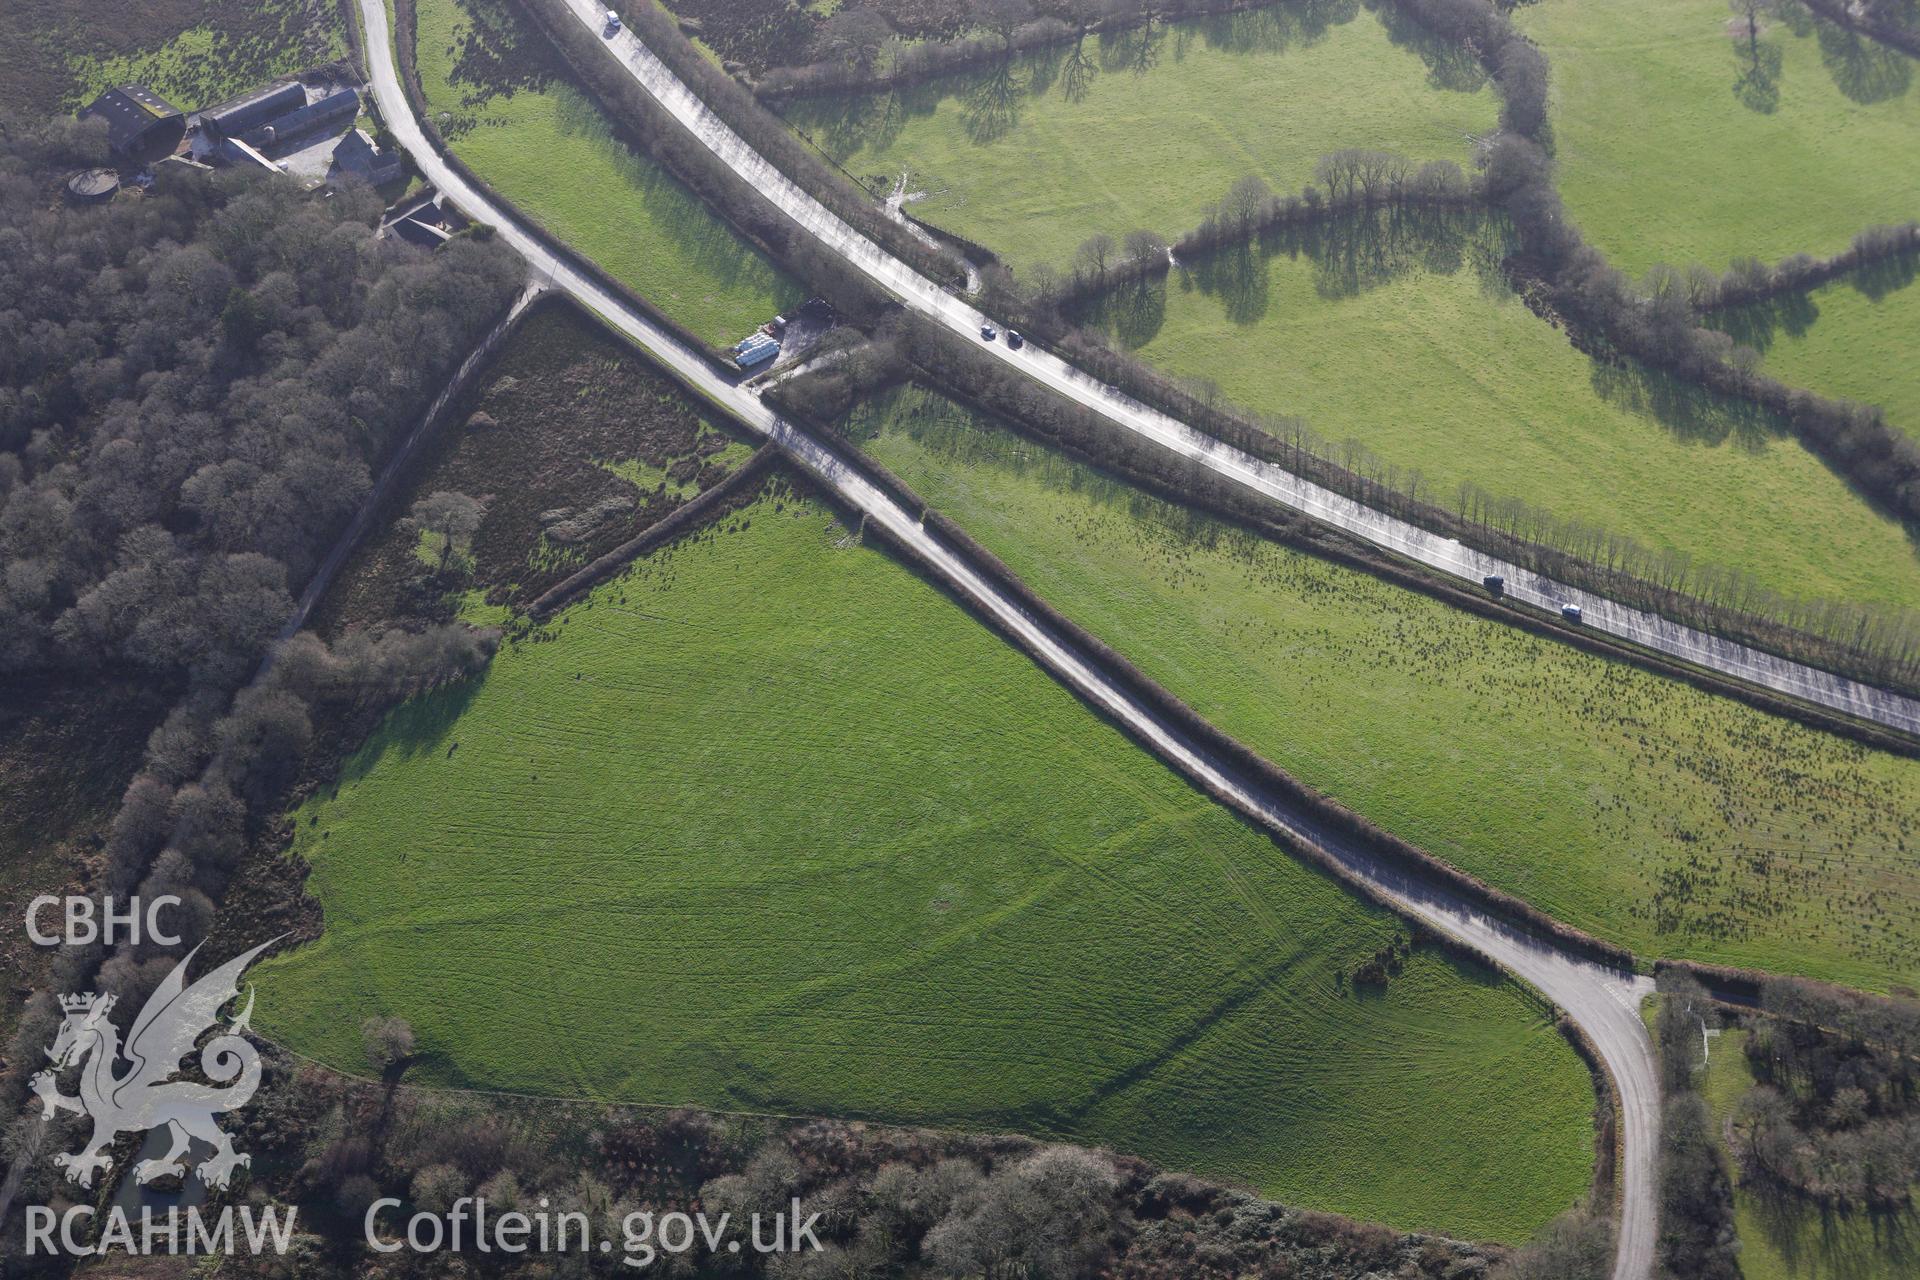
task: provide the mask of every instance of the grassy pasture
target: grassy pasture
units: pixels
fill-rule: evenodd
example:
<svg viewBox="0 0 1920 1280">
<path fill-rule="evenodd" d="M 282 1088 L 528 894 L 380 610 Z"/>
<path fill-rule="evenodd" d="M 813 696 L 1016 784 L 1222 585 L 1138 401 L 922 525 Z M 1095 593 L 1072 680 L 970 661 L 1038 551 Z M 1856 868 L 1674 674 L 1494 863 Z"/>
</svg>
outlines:
<svg viewBox="0 0 1920 1280">
<path fill-rule="evenodd" d="M 1790 384 L 1881 406 L 1894 426 L 1920 441 L 1920 330 L 1920 259 L 1911 256 L 1867 267 L 1812 291 L 1788 295 L 1713 317 L 1713 323 L 1763 354 L 1763 369 Z"/>
<path fill-rule="evenodd" d="M 1358 145 L 1396 150 L 1418 159 L 1469 160 L 1469 136 L 1495 127 L 1497 104 L 1475 65 L 1423 40 L 1417 29 L 1389 31 L 1382 18 L 1351 0 L 1290 5 L 1111 34 L 890 93 L 812 97 L 783 105 L 788 120 L 849 170 L 882 191 L 907 171 L 910 189 L 928 193 L 912 210 L 934 224 L 987 246 L 1019 269 L 1043 262 L 1062 265 L 1085 238 L 1102 230 L 1118 237 L 1142 225 L 1170 236 L 1186 229 L 1239 178 L 1255 172 L 1280 190 L 1299 190 L 1323 153 Z"/>
<path fill-rule="evenodd" d="M 1453 609 L 1423 596 L 1286 549 L 1158 501 L 914 389 L 871 403 L 848 424 L 883 463 L 1012 566 L 1042 596 L 1118 649 L 1208 718 L 1302 780 L 1449 862 L 1577 926 L 1651 956 L 1663 954 L 1819 977 L 1877 990 L 1920 980 L 1920 762 L 1883 755 L 1686 687 Z"/>
<path fill-rule="evenodd" d="M 1617 265 L 1636 275 L 1658 262 L 1724 267 L 1733 256 L 1754 255 L 1771 262 L 1794 252 L 1832 254 L 1867 224 L 1907 220 L 1920 211 L 1920 94 L 1912 59 L 1811 16 L 1799 7 L 1766 22 L 1756 69 L 1742 23 L 1735 23 L 1724 0 L 1543 0 L 1514 9 L 1515 22 L 1545 51 L 1552 65 L 1552 119 L 1563 198 L 1589 239 Z"/>
<path fill-rule="evenodd" d="M 1383 989 L 1357 989 L 1344 978 L 1403 928 L 1197 794 L 890 557 L 853 542 L 823 508 L 777 487 L 753 508 L 644 562 L 561 617 L 547 638 L 507 646 L 482 681 L 404 706 L 293 821 L 327 924 L 321 940 L 259 969 L 267 1033 L 330 1064 L 360 1066 L 360 1021 L 374 1012 L 407 1016 L 421 1036 L 429 1079 L 482 1087 L 1029 1132 L 1100 1143 L 1259 1188 L 1283 1200 L 1469 1236 L 1519 1239 L 1581 1193 L 1591 1167 L 1588 1076 L 1534 998 L 1491 972 L 1422 947 Z"/>
<path fill-rule="evenodd" d="M 1920 606 L 1920 554 L 1899 523 L 1878 514 L 1770 416 L 1635 366 L 1613 368 L 1592 361 L 1526 308 L 1500 277 L 1505 240 L 1498 225 L 1477 216 L 1380 212 L 1275 236 L 1258 247 L 1221 251 L 1106 297 L 1090 317 L 1144 359 L 1174 374 L 1212 380 L 1230 400 L 1262 411 L 1301 415 L 1322 438 L 1358 441 L 1390 463 L 1422 472 L 1437 502 L 1451 503 L 1463 482 L 1714 564 L 1741 568 L 1783 594 Z M 1908 347 L 1888 334 L 1873 348 L 1894 364 Z"/>
<path fill-rule="evenodd" d="M 1913 1275 L 1920 1261 L 1915 1215 L 1830 1211 L 1797 1199 L 1764 1195 L 1741 1186 L 1735 1169 L 1735 1224 L 1740 1243 L 1740 1269 L 1744 1280 L 1894 1280 Z M 1700 1087 L 1727 1150 L 1724 1133 L 1740 1099 L 1756 1083 L 1743 1049 L 1747 1031 L 1727 1030 L 1714 1039 Z"/>
<path fill-rule="evenodd" d="M 620 139 L 598 106 L 578 89 L 556 51 L 503 0 L 419 0 L 416 51 L 422 85 L 434 118 L 456 153 L 487 181 L 575 248 L 705 340 L 728 345 L 805 296 L 803 288 L 740 238 L 671 175 Z"/>
</svg>

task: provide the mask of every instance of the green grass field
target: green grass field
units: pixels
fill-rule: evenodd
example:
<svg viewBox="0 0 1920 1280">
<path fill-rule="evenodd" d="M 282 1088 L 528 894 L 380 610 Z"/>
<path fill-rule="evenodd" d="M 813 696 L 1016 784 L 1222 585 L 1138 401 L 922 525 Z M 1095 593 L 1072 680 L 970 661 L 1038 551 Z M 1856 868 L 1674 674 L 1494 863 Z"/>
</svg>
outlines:
<svg viewBox="0 0 1920 1280">
<path fill-rule="evenodd" d="M 728 346 L 807 295 L 802 287 L 740 238 L 670 174 L 620 140 L 600 108 L 577 88 L 546 39 L 499 0 L 419 0 L 416 49 L 422 86 L 437 122 L 455 150 L 485 180 L 575 248 L 709 343 Z"/>
<path fill-rule="evenodd" d="M 1754 255 L 1770 262 L 1798 251 L 1824 255 L 1843 249 L 1855 232 L 1873 223 L 1903 221 L 1920 214 L 1920 99 L 1911 58 L 1812 18 L 1806 10 L 1767 20 L 1757 73 L 1753 68 L 1743 23 L 1735 23 L 1725 0 L 1541 0 L 1514 8 L 1514 20 L 1546 53 L 1552 66 L 1552 119 L 1562 194 L 1575 221 L 1612 262 L 1636 276 L 1657 262 L 1724 267 L 1733 256 Z"/>
<path fill-rule="evenodd" d="M 1894 426 L 1920 441 L 1920 285 L 1914 282 L 1919 261 L 1912 257 L 1870 267 L 1806 293 L 1790 295 L 1712 318 L 1714 324 L 1763 353 L 1763 370 L 1790 384 L 1881 406 Z"/>
<path fill-rule="evenodd" d="M 1257 173 L 1283 192 L 1310 182 L 1319 157 L 1345 147 L 1391 148 L 1414 158 L 1469 161 L 1469 136 L 1494 129 L 1498 106 L 1473 64 L 1419 41 L 1416 28 L 1397 44 L 1374 12 L 1348 1 L 1308 6 L 1294 4 L 1089 39 L 1077 55 L 1068 47 L 892 93 L 799 99 L 781 108 L 794 125 L 869 184 L 885 190 L 906 170 L 910 189 L 928 193 L 912 210 L 932 223 L 987 246 L 1018 268 L 1041 262 L 1063 265 L 1081 242 L 1097 231 L 1119 236 L 1143 226 L 1171 237 L 1199 222 L 1203 210 L 1243 175 Z"/>
<path fill-rule="evenodd" d="M 1235 402 L 1266 412 L 1300 415 L 1323 439 L 1356 439 L 1390 463 L 1422 472 L 1436 501 L 1450 506 L 1463 482 L 1628 536 L 1647 546 L 1677 548 L 1701 562 L 1740 568 L 1780 593 L 1920 607 L 1920 553 L 1897 522 L 1878 514 L 1769 416 L 1636 367 L 1610 368 L 1588 359 L 1512 294 L 1496 270 L 1505 245 L 1496 228 L 1478 219 L 1379 214 L 1274 238 L 1260 251 L 1234 248 L 1184 265 L 1165 279 L 1110 294 L 1094 318 L 1147 361 L 1177 375 L 1211 379 Z M 1904 346 L 1890 334 L 1875 348 L 1897 364 Z"/>
<path fill-rule="evenodd" d="M 1462 611 L 1173 508 L 915 390 L 867 406 L 848 425 L 882 462 L 1014 568 L 1043 598 L 1114 646 L 1210 720 L 1297 777 L 1426 850 L 1571 924 L 1653 956 L 1663 954 L 1821 977 L 1875 990 L 1920 981 L 1920 762 L 1888 756 Z"/>
<path fill-rule="evenodd" d="M 1129 743 L 997 637 L 881 552 L 853 544 L 819 506 L 776 491 L 725 525 L 651 558 L 559 618 L 552 640 L 507 646 L 481 682 L 406 705 L 294 821 L 327 922 L 321 940 L 260 968 L 259 1020 L 268 1034 L 329 1063 L 363 1069 L 358 1026 L 374 1012 L 408 1017 L 429 1054 L 425 1079 L 514 1090 L 1020 1131 L 1107 1144 L 1303 1204 L 1472 1237 L 1520 1238 L 1582 1194 L 1591 1168 L 1590 1080 L 1538 1002 L 1506 979 L 1422 947 L 1384 990 L 1354 989 L 1342 977 L 1401 931 L 1400 923 L 1284 853 Z"/>
<path fill-rule="evenodd" d="M 1765 1196 L 1735 1185 L 1735 1223 L 1740 1242 L 1739 1265 L 1744 1280 L 1900 1280 L 1920 1270 L 1920 1224 L 1912 1212 L 1890 1216 L 1826 1211 L 1803 1201 Z M 1719 1126 L 1724 1126 L 1755 1079 L 1743 1051 L 1747 1031 L 1730 1029 L 1714 1039 L 1700 1088 Z"/>
</svg>

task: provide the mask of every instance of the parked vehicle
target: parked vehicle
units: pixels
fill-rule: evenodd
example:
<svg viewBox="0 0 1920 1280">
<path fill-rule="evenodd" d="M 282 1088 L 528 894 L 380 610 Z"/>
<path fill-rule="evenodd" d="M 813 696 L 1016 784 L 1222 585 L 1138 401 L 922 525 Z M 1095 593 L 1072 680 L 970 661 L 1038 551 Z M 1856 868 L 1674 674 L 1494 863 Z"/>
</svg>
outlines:
<svg viewBox="0 0 1920 1280">
<path fill-rule="evenodd" d="M 622 21 L 616 10 L 608 9 L 605 16 L 605 34 L 610 35 L 618 32 L 622 26 Z"/>
<path fill-rule="evenodd" d="M 995 340 L 998 335 L 996 328 L 990 324 L 981 325 L 980 334 L 983 339 L 990 342 Z"/>
<path fill-rule="evenodd" d="M 1007 343 L 1009 347 L 1017 350 L 1024 346 L 1024 338 L 1018 331 L 1010 329 L 1007 332 Z"/>
<path fill-rule="evenodd" d="M 1483 578 L 1483 584 L 1490 593 L 1497 597 L 1504 594 L 1504 577 L 1500 575 L 1488 575 Z"/>
<path fill-rule="evenodd" d="M 1580 606 L 1570 604 L 1562 606 L 1561 611 L 1563 618 L 1572 623 L 1579 624 L 1582 620 L 1582 610 Z"/>
</svg>

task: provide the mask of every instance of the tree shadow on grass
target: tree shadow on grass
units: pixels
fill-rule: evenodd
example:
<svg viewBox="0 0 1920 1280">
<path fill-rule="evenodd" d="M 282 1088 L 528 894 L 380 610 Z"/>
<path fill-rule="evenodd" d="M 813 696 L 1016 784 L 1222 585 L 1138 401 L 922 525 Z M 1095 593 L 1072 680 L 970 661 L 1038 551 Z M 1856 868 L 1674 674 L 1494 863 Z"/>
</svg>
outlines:
<svg viewBox="0 0 1920 1280">
<path fill-rule="evenodd" d="M 1821 312 L 1810 291 L 1794 291 L 1716 315 L 1712 319 L 1712 327 L 1726 333 L 1739 343 L 1764 354 L 1783 332 L 1791 337 L 1802 337 L 1809 330 Z"/>
<path fill-rule="evenodd" d="M 1439 90 L 1468 93 L 1478 92 L 1488 84 L 1489 78 L 1476 53 L 1467 43 L 1443 38 L 1414 18 L 1411 13 L 1392 0 L 1365 0 L 1367 7 L 1382 24 L 1392 44 L 1419 56 L 1428 69 L 1428 85 Z"/>
<path fill-rule="evenodd" d="M 1825 20 L 1816 18 L 1815 25 L 1823 65 L 1841 93 L 1855 103 L 1872 104 L 1903 97 L 1911 87 L 1913 71 L 1912 62 L 1907 56 L 1881 43 Z"/>
<path fill-rule="evenodd" d="M 491 674 L 491 666 L 476 676 L 412 698 L 391 713 L 362 748 L 346 761 L 335 784 L 328 790 L 329 798 L 337 797 L 340 787 L 360 781 L 374 772 L 388 756 L 401 760 L 430 755 L 457 760 L 458 739 L 453 730 Z"/>
<path fill-rule="evenodd" d="M 1863 266 L 1848 276 L 1848 283 L 1858 292 L 1875 302 L 1881 301 L 1891 294 L 1908 287 L 1920 276 L 1920 251 L 1891 256 Z"/>
<path fill-rule="evenodd" d="M 1823 1280 L 1879 1280 L 1887 1275 L 1920 1274 L 1920 1214 L 1911 1206 L 1889 1211 L 1845 1211 L 1812 1203 L 1793 1195 L 1750 1189 L 1743 1193 L 1766 1242 L 1787 1264 L 1792 1275 L 1818 1276 Z"/>
<path fill-rule="evenodd" d="M 462 6 L 468 19 L 466 30 L 455 49 L 451 80 L 463 89 L 462 105 L 477 108 L 497 96 L 510 96 L 520 91 L 541 92 L 568 77 L 556 51 L 542 33 L 529 27 L 519 14 L 502 0 L 466 0 Z"/>
<path fill-rule="evenodd" d="M 1112 334 L 1127 350 L 1135 350 L 1147 344 L 1158 334 L 1165 320 L 1167 297 L 1167 278 L 1164 274 L 1137 277 L 1092 300 L 1083 311 L 1085 322 L 1097 329 Z"/>
<path fill-rule="evenodd" d="M 1783 49 L 1772 43 L 1763 43 L 1755 47 L 1742 40 L 1734 45 L 1738 73 L 1732 87 L 1733 94 L 1746 108 L 1760 114 L 1772 114 L 1778 109 L 1780 98 L 1780 83 L 1784 61 Z"/>
<path fill-rule="evenodd" d="M 803 289 L 783 276 L 673 176 L 624 142 L 596 105 L 568 83 L 557 86 L 553 92 L 562 135 L 585 137 L 637 195 L 640 205 L 652 214 L 651 224 L 671 238 L 668 256 L 693 264 L 703 275 L 730 288 L 745 282 L 763 280 L 769 284 L 780 307 L 802 300 Z"/>
<path fill-rule="evenodd" d="M 1616 366 L 1594 360 L 1591 377 L 1593 389 L 1606 402 L 1629 413 L 1657 421 L 1682 442 L 1715 447 L 1730 444 L 1756 453 L 1771 441 L 1788 435 L 1786 424 L 1759 406 L 1719 395 L 1696 384 L 1631 361 Z"/>
</svg>

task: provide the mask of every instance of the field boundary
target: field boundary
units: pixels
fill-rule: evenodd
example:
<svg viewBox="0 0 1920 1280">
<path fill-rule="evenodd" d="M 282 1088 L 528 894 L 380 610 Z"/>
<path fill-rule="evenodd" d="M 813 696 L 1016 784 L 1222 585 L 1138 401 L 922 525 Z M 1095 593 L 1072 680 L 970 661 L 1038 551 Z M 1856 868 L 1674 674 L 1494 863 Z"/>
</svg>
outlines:
<svg viewBox="0 0 1920 1280">
<path fill-rule="evenodd" d="M 1859 719 L 1647 649 L 1619 637 L 1571 626 L 1554 615 L 1522 605 L 1499 602 L 1462 584 L 1446 580 L 1363 540 L 1350 537 L 1237 486 L 1208 484 L 1204 473 L 1177 478 L 1139 464 L 1129 437 L 1094 420 L 1084 444 L 984 398 L 981 393 L 915 360 L 914 372 L 935 390 L 1073 458 L 1110 473 L 1164 501 L 1197 508 L 1261 536 L 1353 568 L 1475 614 L 1567 645 L 1596 656 L 1621 661 L 1800 724 L 1903 757 L 1920 759 L 1920 739 L 1877 723 Z"/>
<path fill-rule="evenodd" d="M 645 315 L 649 320 L 670 332 L 689 349 L 699 354 L 715 371 L 728 379 L 737 376 L 734 368 L 717 349 L 605 271 L 596 262 L 571 248 L 568 243 L 472 169 L 449 145 L 434 122 L 419 79 L 416 56 L 417 14 L 414 0 L 390 0 L 395 22 L 394 39 L 402 89 L 412 106 L 423 134 L 445 163 L 468 182 L 483 188 L 552 252 L 567 259 L 594 279 L 595 283 Z M 744 234 L 729 220 L 726 225 L 737 234 Z M 356 15 L 355 41 L 361 40 Z"/>
<path fill-rule="evenodd" d="M 748 461 L 718 483 L 683 504 L 623 544 L 601 555 L 552 587 L 525 607 L 527 614 L 540 621 L 613 576 L 632 561 L 678 539 L 712 518 L 737 508 L 736 499 L 747 499 L 782 452 L 778 445 L 770 441 L 758 447 Z M 656 371 L 672 376 L 655 364 Z"/>
</svg>

